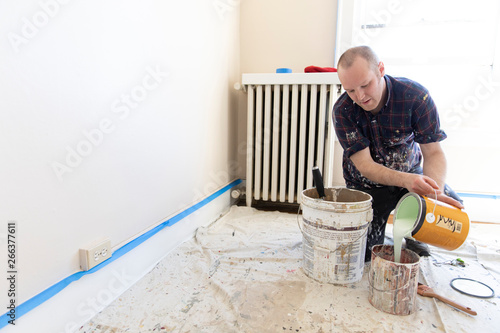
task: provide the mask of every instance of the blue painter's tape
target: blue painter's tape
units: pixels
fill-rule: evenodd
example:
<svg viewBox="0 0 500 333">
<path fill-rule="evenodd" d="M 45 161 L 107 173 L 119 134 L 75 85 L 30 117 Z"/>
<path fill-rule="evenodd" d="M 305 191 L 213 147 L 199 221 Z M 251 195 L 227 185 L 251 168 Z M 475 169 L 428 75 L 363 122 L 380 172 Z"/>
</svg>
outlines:
<svg viewBox="0 0 500 333">
<path fill-rule="evenodd" d="M 85 275 L 93 273 L 111 263 L 136 247 L 166 227 L 171 226 L 198 210 L 235 186 L 239 185 L 243 181 L 239 178 L 198 203 L 190 207 L 136 238 L 113 252 L 113 255 L 107 260 L 87 271 L 78 272 L 69 276 L 16 307 L 15 312 L 15 320 L 43 303 L 61 291 L 73 282 L 78 280 Z M 8 312 L 0 317 L 0 328 L 7 326 L 10 319 Z"/>
<path fill-rule="evenodd" d="M 288 68 L 278 68 L 277 70 L 276 68 L 276 73 L 292 73 L 292 69 Z"/>
<path fill-rule="evenodd" d="M 458 193 L 458 195 L 462 197 L 477 198 L 488 199 L 492 199 L 496 200 L 500 199 L 500 195 L 490 194 L 469 193 L 468 193 Z"/>
</svg>

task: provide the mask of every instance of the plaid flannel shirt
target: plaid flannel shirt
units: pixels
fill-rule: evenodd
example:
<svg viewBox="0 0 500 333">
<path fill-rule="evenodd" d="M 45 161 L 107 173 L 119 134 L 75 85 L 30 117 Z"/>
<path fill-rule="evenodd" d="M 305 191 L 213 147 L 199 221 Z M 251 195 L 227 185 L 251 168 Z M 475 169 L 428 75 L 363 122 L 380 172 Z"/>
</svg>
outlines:
<svg viewBox="0 0 500 333">
<path fill-rule="evenodd" d="M 394 78 L 385 74 L 386 85 L 388 92 L 387 101 L 380 111 L 376 115 L 364 110 L 358 105 L 344 92 L 334 105 L 333 119 L 337 136 L 344 150 L 343 157 L 343 168 L 346 185 L 351 188 L 364 188 L 368 189 L 382 186 L 362 176 L 351 161 L 350 156 L 357 152 L 369 147 L 372 158 L 376 162 L 394 170 L 405 172 L 421 173 L 421 166 L 422 155 L 418 142 L 422 144 L 443 141 L 447 136 L 440 128 L 439 116 L 434 102 L 425 88 L 414 81 L 404 78 Z"/>
</svg>

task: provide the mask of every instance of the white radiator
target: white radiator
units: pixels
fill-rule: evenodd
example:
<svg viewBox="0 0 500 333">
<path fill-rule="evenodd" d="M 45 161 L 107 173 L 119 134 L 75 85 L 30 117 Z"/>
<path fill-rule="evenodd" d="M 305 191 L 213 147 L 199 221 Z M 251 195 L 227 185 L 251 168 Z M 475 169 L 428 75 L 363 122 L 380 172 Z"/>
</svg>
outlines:
<svg viewBox="0 0 500 333">
<path fill-rule="evenodd" d="M 333 162 L 334 132 L 332 122 L 332 108 L 340 93 L 340 83 L 336 73 L 295 73 L 290 74 L 243 74 L 242 82 L 248 94 L 247 153 L 246 206 L 251 206 L 253 200 L 278 202 L 299 203 L 301 190 L 313 187 L 312 170 L 313 166 L 317 165 L 323 174 L 325 186 L 331 186 Z"/>
</svg>

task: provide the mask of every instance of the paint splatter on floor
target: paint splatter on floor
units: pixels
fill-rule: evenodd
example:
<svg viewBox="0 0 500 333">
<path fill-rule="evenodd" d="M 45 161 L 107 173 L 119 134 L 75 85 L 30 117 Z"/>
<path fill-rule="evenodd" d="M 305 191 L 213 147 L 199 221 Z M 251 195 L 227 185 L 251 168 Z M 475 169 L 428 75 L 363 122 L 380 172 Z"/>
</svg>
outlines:
<svg viewBox="0 0 500 333">
<path fill-rule="evenodd" d="M 432 257 L 421 260 L 422 280 L 442 292 L 444 296 L 460 301 L 478 311 L 478 318 L 473 318 L 429 298 L 417 298 L 418 310 L 410 316 L 396 316 L 384 313 L 371 306 L 368 300 L 367 264 L 362 281 L 354 284 L 342 286 L 318 283 L 305 275 L 302 269 L 302 236 L 297 224 L 297 215 L 274 212 L 263 212 L 244 207 L 233 207 L 230 213 L 207 228 L 200 228 L 194 238 L 184 243 L 173 251 L 142 279 L 81 328 L 79 332 L 89 333 L 154 332 L 211 332 L 224 333 L 259 332 L 312 332 L 316 333 L 345 332 L 490 332 L 492 328 L 500 326 L 498 298 L 486 300 L 472 300 L 445 288 L 445 284 L 457 275 L 467 276 L 472 270 L 490 278 L 489 282 L 499 292 L 497 280 L 473 256 L 476 250 L 472 244 L 457 256 L 471 262 L 466 271 L 461 267 L 442 268 L 434 266 L 432 262 L 449 260 L 450 256 L 457 257 L 455 253 L 433 249 Z M 500 254 L 493 251 L 498 256 L 493 259 L 498 261 Z"/>
</svg>

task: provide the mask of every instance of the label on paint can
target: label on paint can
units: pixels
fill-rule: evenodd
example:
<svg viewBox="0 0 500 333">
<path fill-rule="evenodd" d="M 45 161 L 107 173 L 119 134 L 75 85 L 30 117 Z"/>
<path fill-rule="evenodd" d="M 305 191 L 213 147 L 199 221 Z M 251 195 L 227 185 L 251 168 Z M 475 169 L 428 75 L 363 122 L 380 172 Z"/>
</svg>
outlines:
<svg viewBox="0 0 500 333">
<path fill-rule="evenodd" d="M 453 233 L 461 233 L 462 229 L 462 223 L 454 220 L 450 218 L 444 217 L 440 215 L 439 214 L 436 224 L 436 226 L 450 230 Z"/>
</svg>

